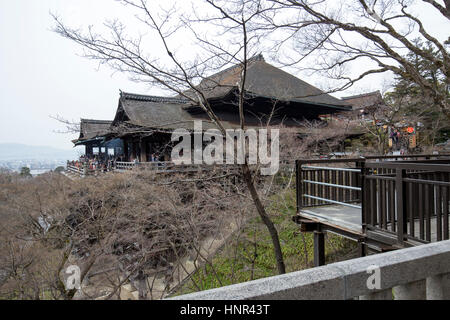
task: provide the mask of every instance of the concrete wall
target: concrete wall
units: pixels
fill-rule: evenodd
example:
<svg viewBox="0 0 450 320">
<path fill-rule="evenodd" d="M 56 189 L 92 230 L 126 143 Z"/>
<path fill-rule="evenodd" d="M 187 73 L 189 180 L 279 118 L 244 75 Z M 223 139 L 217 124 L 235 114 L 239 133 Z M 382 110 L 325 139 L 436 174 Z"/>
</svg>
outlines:
<svg viewBox="0 0 450 320">
<path fill-rule="evenodd" d="M 193 300 L 212 299 L 228 300 L 247 299 L 352 299 L 356 298 L 365 299 L 450 299 L 450 240 L 448 240 L 350 260 L 310 269 L 238 284 L 181 296 L 173 298 L 179 300 L 188 299 Z"/>
</svg>

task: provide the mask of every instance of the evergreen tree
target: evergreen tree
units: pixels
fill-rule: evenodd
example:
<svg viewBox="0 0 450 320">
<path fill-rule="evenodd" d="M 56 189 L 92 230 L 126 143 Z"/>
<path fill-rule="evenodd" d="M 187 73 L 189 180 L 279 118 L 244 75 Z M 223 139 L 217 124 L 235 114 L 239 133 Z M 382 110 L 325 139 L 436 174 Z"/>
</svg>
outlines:
<svg viewBox="0 0 450 320">
<path fill-rule="evenodd" d="M 26 167 L 22 167 L 20 173 L 21 176 L 26 177 L 30 177 L 32 176 L 30 170 L 30 168 Z"/>
<path fill-rule="evenodd" d="M 405 123 L 409 125 L 421 125 L 419 137 L 421 143 L 427 145 L 432 145 L 446 140 L 446 135 L 450 130 L 450 124 L 448 119 L 441 111 L 439 106 L 435 104 L 411 78 L 405 77 L 397 78 L 393 90 L 385 95 L 386 102 L 394 109 L 398 110 Z M 438 68 L 433 64 L 419 56 L 410 52 L 407 56 L 408 61 L 413 64 L 416 70 L 433 85 L 434 89 L 445 95 L 450 103 L 449 85 L 446 82 L 446 78 Z M 428 42 L 424 44 L 419 40 L 415 40 L 415 44 L 423 50 L 438 57 L 442 54 L 437 50 Z"/>
</svg>

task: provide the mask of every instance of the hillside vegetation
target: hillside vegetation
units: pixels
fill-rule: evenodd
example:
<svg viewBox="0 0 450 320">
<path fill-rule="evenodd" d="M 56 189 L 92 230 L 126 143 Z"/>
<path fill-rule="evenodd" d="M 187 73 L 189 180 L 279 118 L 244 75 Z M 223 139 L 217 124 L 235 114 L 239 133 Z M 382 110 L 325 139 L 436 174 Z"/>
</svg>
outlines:
<svg viewBox="0 0 450 320">
<path fill-rule="evenodd" d="M 235 233 L 221 250 L 198 270 L 174 295 L 189 293 L 257 279 L 277 275 L 277 270 L 273 263 L 274 257 L 270 237 L 261 223 L 259 218 L 255 217 L 249 220 L 239 231 Z M 270 214 L 279 232 L 283 253 L 285 260 L 287 272 L 292 272 L 314 267 L 313 242 L 313 235 L 309 233 L 301 233 L 298 226 L 291 219 L 295 212 L 295 191 L 291 189 L 287 194 L 278 195 L 270 208 Z M 357 257 L 357 244 L 349 240 L 333 234 L 326 234 L 325 250 L 326 254 L 326 262 L 330 263 Z"/>
<path fill-rule="evenodd" d="M 257 216 L 243 184 L 236 173 L 216 170 L 185 175 L 178 174 L 164 175 L 146 171 L 90 177 L 73 181 L 58 173 L 50 173 L 33 178 L 24 178 L 17 174 L 0 173 L 0 299 L 109 299 L 130 298 L 124 294 L 126 286 L 130 286 L 129 291 L 139 292 L 139 299 L 158 299 L 167 295 L 206 289 L 273 275 L 277 272 L 270 236 Z M 284 177 L 280 175 L 273 180 L 259 182 L 260 192 L 268 195 L 265 200 L 268 211 L 278 230 L 288 272 L 312 267 L 312 235 L 301 233 L 291 218 L 295 211 L 294 191 L 291 185 L 293 176 Z M 335 236 L 328 236 L 326 244 L 328 262 L 351 257 L 356 249 L 353 244 Z M 79 266 L 81 273 L 82 293 L 66 286 L 67 266 Z M 205 239 L 216 245 L 212 250 L 205 250 Z M 195 268 L 186 270 L 187 263 Z"/>
</svg>

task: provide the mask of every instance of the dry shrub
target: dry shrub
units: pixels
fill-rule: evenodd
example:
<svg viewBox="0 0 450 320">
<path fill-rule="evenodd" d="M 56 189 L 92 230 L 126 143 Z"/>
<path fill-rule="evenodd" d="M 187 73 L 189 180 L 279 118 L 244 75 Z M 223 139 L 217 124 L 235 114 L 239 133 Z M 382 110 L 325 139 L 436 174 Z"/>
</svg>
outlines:
<svg viewBox="0 0 450 320">
<path fill-rule="evenodd" d="M 71 299 L 76 292 L 64 289 L 63 272 L 70 263 L 81 267 L 82 275 L 104 273 L 104 277 L 99 277 L 98 284 L 94 278 L 89 279 L 92 286 L 111 287 L 107 290 L 114 298 L 122 283 L 150 270 L 156 271 L 172 270 L 178 259 L 201 248 L 202 239 L 219 234 L 225 227 L 226 218 L 240 218 L 250 203 L 233 171 L 213 170 L 170 175 L 148 171 L 118 174 L 111 174 L 72 181 L 59 174 L 48 174 L 29 179 L 23 179 L 16 175 L 0 175 L 0 212 L 1 226 L 0 235 L 2 239 L 0 247 L 0 298 L 34 299 L 39 298 Z M 98 296 L 100 292 L 95 292 L 92 297 Z"/>
</svg>

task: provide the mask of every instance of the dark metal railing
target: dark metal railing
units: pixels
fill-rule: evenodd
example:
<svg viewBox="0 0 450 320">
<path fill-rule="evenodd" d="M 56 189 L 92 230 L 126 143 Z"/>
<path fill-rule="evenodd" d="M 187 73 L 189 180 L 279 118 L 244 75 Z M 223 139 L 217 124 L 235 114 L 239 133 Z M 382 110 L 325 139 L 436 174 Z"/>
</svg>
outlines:
<svg viewBox="0 0 450 320">
<path fill-rule="evenodd" d="M 408 239 L 428 242 L 449 239 L 449 220 L 450 178 L 450 159 L 445 163 L 392 163 L 386 162 L 365 164 L 363 182 L 364 196 L 362 212 L 363 223 L 366 228 L 379 229 L 397 234 L 397 240 L 401 243 Z"/>
<path fill-rule="evenodd" d="M 351 159 L 313 160 L 296 160 L 297 188 L 297 212 L 308 207 L 337 204 L 361 209 L 361 217 L 363 230 L 380 230 L 395 235 L 399 244 L 409 239 L 421 242 L 428 242 L 449 239 L 450 161 L 450 155 L 409 155 L 401 156 L 370 157 Z"/>
<path fill-rule="evenodd" d="M 365 159 L 356 159 L 311 160 L 300 160 L 296 162 L 297 174 L 297 211 L 301 210 L 301 208 L 330 204 L 339 204 L 351 207 L 362 208 L 357 203 L 361 202 L 361 179 L 360 181 L 361 165 Z"/>
</svg>

